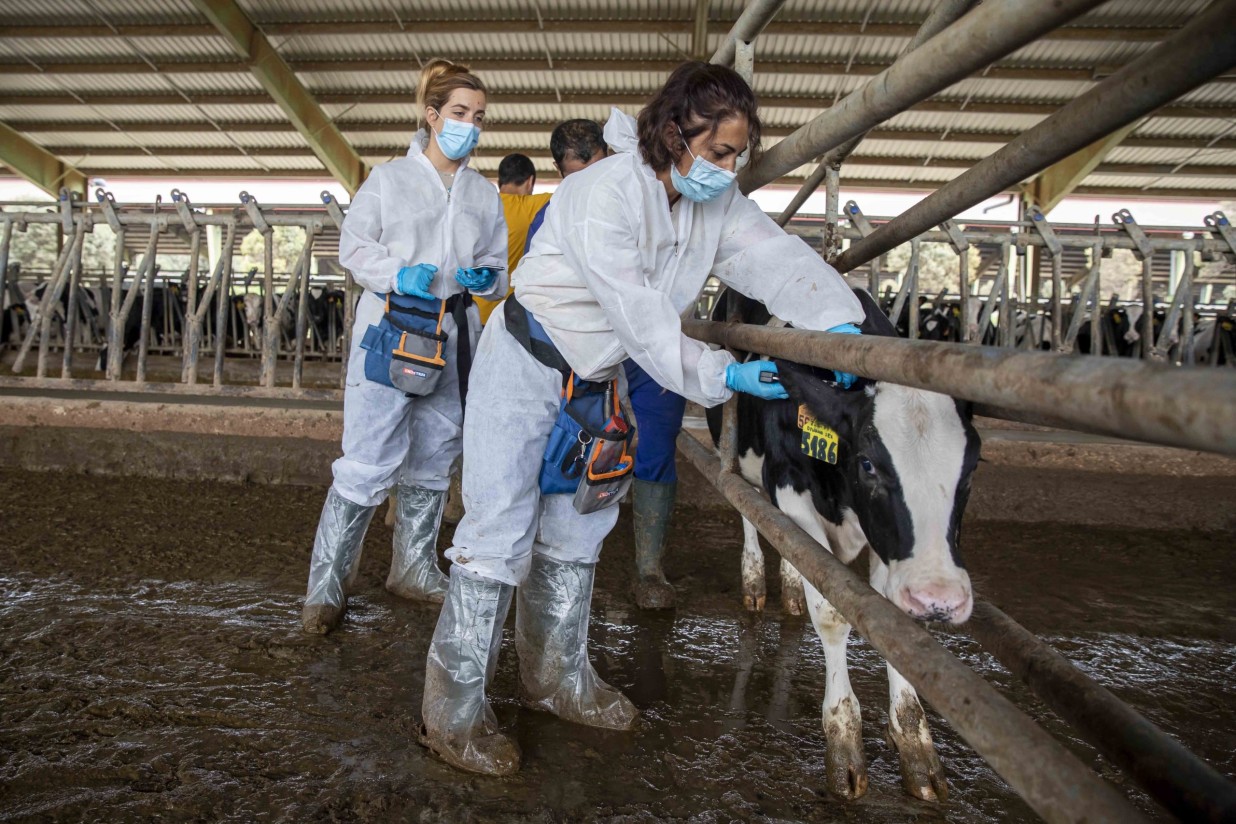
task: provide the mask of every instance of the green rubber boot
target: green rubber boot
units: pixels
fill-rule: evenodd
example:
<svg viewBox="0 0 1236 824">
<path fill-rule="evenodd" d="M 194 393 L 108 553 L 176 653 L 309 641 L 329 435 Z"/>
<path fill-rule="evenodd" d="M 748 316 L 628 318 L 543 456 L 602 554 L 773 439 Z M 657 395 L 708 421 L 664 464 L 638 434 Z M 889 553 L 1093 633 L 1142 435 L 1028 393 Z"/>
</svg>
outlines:
<svg viewBox="0 0 1236 824">
<path fill-rule="evenodd" d="M 666 537 L 674 505 L 677 482 L 657 483 L 636 479 L 633 484 L 633 501 L 635 552 L 637 575 L 633 586 L 636 603 L 641 609 L 669 609 L 674 607 L 675 591 L 665 577 L 662 566 Z"/>
</svg>

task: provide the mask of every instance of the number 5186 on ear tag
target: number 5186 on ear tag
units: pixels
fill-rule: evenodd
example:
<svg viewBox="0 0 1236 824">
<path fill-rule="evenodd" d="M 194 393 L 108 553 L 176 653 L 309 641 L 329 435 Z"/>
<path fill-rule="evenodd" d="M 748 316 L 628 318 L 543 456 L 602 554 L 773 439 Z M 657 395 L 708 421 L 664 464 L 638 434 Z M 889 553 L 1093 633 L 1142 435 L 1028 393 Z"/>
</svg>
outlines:
<svg viewBox="0 0 1236 824">
<path fill-rule="evenodd" d="M 837 453 L 839 441 L 839 437 L 836 431 L 821 423 L 813 417 L 805 405 L 800 405 L 798 412 L 798 424 L 801 430 L 801 450 L 811 458 L 833 464 L 839 463 Z"/>
</svg>

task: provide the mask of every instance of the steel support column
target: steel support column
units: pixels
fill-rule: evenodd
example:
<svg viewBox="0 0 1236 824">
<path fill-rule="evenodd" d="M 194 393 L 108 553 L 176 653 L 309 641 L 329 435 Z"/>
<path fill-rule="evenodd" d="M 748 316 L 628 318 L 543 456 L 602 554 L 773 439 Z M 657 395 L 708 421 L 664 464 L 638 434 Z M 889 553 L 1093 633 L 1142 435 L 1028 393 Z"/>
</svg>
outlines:
<svg viewBox="0 0 1236 824">
<path fill-rule="evenodd" d="M 0 162 L 9 167 L 20 176 L 55 198 L 62 187 L 78 195 L 83 201 L 86 197 L 87 181 L 84 174 L 6 125 L 0 122 Z"/>
<path fill-rule="evenodd" d="M 734 64 L 736 53 L 736 45 L 739 41 L 749 43 L 753 41 L 771 21 L 786 0 L 749 0 L 744 10 L 710 60 L 711 63 L 729 66 Z"/>
<path fill-rule="evenodd" d="M 193 0 L 194 4 L 229 42 L 269 94 L 293 123 L 326 168 L 350 193 L 354 194 L 366 177 L 367 169 L 364 162 L 287 64 L 234 0 Z"/>
<path fill-rule="evenodd" d="M 738 179 L 744 194 L 757 189 L 939 92 L 1094 7 L 1103 0 L 1059 0 L 1054 3 L 1029 3 L 1018 0 L 989 0 L 901 59 L 895 64 L 768 151 L 760 163 L 747 168 Z"/>
<path fill-rule="evenodd" d="M 851 246 L 838 260 L 837 267 L 843 272 L 858 266 L 1036 172 L 1149 113 L 1236 64 L 1236 27 L 1230 23 L 1236 16 L 1236 0 L 1217 0 L 1164 42 L 1014 140 L 867 237 Z M 973 19 L 994 4 L 985 4 L 965 19 Z"/>
<path fill-rule="evenodd" d="M 1023 186 L 1024 193 L 1031 203 L 1045 214 L 1071 193 L 1090 173 L 1094 171 L 1110 152 L 1120 144 L 1142 121 L 1138 119 L 1122 127 L 1048 167 Z"/>
</svg>

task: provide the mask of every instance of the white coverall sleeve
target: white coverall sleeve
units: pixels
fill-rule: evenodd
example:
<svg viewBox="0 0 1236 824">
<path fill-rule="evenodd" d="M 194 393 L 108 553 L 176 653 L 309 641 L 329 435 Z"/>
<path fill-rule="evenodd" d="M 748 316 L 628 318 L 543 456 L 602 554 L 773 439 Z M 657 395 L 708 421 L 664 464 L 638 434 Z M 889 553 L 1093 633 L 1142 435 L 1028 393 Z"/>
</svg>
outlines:
<svg viewBox="0 0 1236 824">
<path fill-rule="evenodd" d="M 637 233 L 631 228 L 639 222 L 633 208 L 608 186 L 599 186 L 591 192 L 580 216 L 573 218 L 562 247 L 565 259 L 583 279 L 628 355 L 660 385 L 708 408 L 724 402 L 733 394 L 725 385 L 725 370 L 734 358 L 723 350 L 716 351 L 682 333 L 680 316 L 667 295 L 649 286 L 639 255 Z"/>
<path fill-rule="evenodd" d="M 379 167 L 372 171 L 352 200 L 340 231 L 340 263 L 351 272 L 356 283 L 375 293 L 388 293 L 393 291 L 398 273 L 407 264 L 404 260 L 391 256 L 386 246 L 381 243 L 382 225 L 382 175 Z"/>
<path fill-rule="evenodd" d="M 494 209 L 477 243 L 474 253 L 474 266 L 503 266 L 490 288 L 482 291 L 471 290 L 473 295 L 481 297 L 494 297 L 499 300 L 507 294 L 511 274 L 507 269 L 508 231 L 500 197 L 494 197 Z"/>
<path fill-rule="evenodd" d="M 841 276 L 800 238 L 786 233 L 751 200 L 738 194 L 728 211 L 712 273 L 728 286 L 747 296 L 762 302 L 773 315 L 801 329 L 824 331 L 845 323 L 861 324 L 864 312 L 857 298 Z"/>
</svg>

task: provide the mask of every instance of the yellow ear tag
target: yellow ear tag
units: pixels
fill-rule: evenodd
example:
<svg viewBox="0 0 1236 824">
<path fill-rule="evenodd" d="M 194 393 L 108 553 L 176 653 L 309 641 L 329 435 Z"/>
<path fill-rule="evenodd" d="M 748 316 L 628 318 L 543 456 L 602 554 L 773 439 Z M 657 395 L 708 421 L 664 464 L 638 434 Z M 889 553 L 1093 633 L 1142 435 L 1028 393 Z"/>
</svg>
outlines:
<svg viewBox="0 0 1236 824">
<path fill-rule="evenodd" d="M 802 430 L 801 439 L 801 448 L 803 452 L 813 459 L 820 460 L 832 464 L 838 464 L 838 451 L 839 437 L 836 431 L 821 423 L 811 414 L 806 405 L 802 403 L 798 410 L 798 426 Z"/>
</svg>

